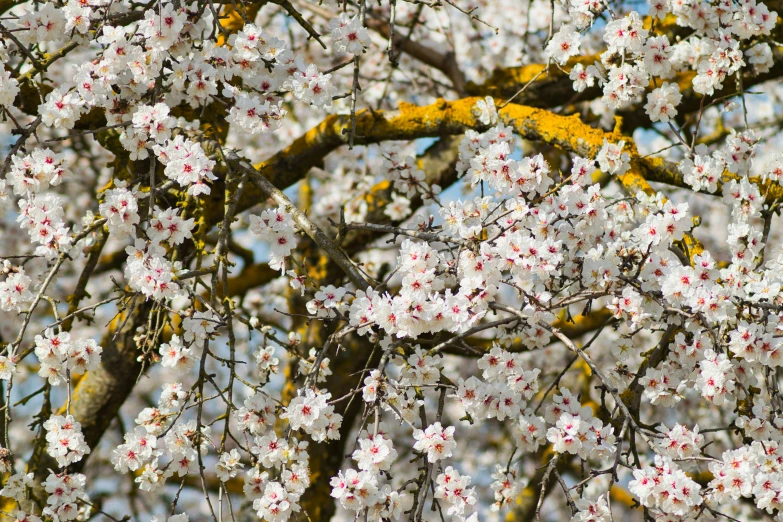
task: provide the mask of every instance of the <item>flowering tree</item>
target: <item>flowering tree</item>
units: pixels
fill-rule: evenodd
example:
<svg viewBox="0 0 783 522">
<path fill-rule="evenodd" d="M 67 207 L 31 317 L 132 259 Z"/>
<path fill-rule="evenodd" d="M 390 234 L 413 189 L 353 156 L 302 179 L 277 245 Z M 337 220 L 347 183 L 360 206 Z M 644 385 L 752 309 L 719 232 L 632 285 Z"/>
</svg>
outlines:
<svg viewBox="0 0 783 522">
<path fill-rule="evenodd" d="M 779 0 L 532 0 L 526 3 L 507 0 L 195 0 L 0 0 L 2 174 L 0 178 L 0 385 L 0 514 L 3 520 L 243 521 L 538 520 L 608 521 L 783 520 L 783 294 L 783 253 L 779 217 L 783 191 L 782 40 Z"/>
</svg>

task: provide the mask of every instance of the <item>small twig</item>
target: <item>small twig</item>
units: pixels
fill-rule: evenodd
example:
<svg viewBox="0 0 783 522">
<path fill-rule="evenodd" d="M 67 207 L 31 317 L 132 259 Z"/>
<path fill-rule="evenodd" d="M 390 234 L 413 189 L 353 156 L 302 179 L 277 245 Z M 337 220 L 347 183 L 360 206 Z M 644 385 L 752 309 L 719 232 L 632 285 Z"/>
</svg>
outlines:
<svg viewBox="0 0 783 522">
<path fill-rule="evenodd" d="M 248 175 L 249 179 L 265 194 L 274 200 L 277 204 L 282 206 L 291 214 L 299 228 L 312 239 L 338 264 L 356 287 L 362 289 L 372 286 L 364 277 L 345 253 L 332 242 L 321 229 L 310 220 L 302 211 L 298 209 L 284 193 L 277 188 L 259 172 L 233 151 L 225 151 L 225 159 L 233 167 Z"/>
</svg>

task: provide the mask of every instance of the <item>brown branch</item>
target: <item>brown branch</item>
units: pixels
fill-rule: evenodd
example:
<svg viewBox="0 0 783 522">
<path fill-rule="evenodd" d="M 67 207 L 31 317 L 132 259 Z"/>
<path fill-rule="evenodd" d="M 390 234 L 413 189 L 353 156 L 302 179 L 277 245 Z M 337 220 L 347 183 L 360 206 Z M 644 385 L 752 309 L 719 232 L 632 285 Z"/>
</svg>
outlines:
<svg viewBox="0 0 783 522">
<path fill-rule="evenodd" d="M 392 36 L 392 43 L 395 50 L 402 51 L 423 64 L 441 71 L 450 80 L 455 91 L 461 96 L 467 93 L 467 81 L 456 60 L 456 55 L 452 52 L 442 53 L 433 49 L 428 46 L 413 40 L 401 34 L 397 33 Z M 390 38 L 390 25 L 388 21 L 375 18 L 367 18 L 366 26 L 386 38 Z"/>
</svg>

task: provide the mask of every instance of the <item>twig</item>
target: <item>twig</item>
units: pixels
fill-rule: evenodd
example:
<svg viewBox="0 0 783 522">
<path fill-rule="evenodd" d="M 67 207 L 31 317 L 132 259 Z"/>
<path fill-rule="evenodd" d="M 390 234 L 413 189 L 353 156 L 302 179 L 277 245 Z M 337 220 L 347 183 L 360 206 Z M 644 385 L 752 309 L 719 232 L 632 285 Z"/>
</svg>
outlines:
<svg viewBox="0 0 783 522">
<path fill-rule="evenodd" d="M 372 286 L 359 271 L 345 253 L 332 242 L 320 228 L 316 225 L 300 210 L 296 207 L 284 193 L 277 188 L 259 172 L 233 151 L 225 151 L 225 158 L 228 164 L 246 174 L 253 183 L 265 194 L 274 200 L 277 204 L 282 206 L 291 214 L 299 228 L 311 238 L 320 247 L 325 251 L 333 261 L 338 264 L 356 287 L 362 289 Z"/>
</svg>

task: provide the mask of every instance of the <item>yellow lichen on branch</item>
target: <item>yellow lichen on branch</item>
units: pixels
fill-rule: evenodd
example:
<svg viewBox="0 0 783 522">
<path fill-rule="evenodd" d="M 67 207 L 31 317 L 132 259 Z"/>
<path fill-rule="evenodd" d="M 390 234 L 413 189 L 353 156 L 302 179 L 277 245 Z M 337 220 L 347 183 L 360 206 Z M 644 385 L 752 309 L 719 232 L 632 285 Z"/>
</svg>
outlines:
<svg viewBox="0 0 783 522">
<path fill-rule="evenodd" d="M 367 144 L 393 140 L 412 140 L 428 137 L 441 137 L 461 134 L 470 129 L 481 129 L 485 127 L 477 118 L 474 108 L 480 98 L 471 97 L 452 101 L 439 100 L 424 107 L 401 102 L 398 110 L 392 111 L 363 110 L 356 113 L 356 144 Z M 578 115 L 562 116 L 546 110 L 517 104 L 510 104 L 500 110 L 500 118 L 505 124 L 510 125 L 525 139 L 545 142 L 567 151 L 594 158 L 605 140 L 616 142 L 626 139 L 627 150 L 632 156 L 632 170 L 644 177 L 654 170 L 659 181 L 664 178 L 663 165 L 647 158 L 641 158 L 630 140 L 617 132 L 607 132 L 584 123 Z M 331 115 L 297 139 L 288 147 L 255 166 L 263 175 L 278 187 L 287 187 L 304 177 L 310 168 L 321 165 L 327 155 L 348 142 L 348 131 L 351 124 L 349 115 Z M 248 193 L 242 200 L 257 200 L 257 194 Z M 670 173 L 672 182 L 677 180 L 675 173 Z"/>
<path fill-rule="evenodd" d="M 217 44 L 220 46 L 226 45 L 229 36 L 235 34 L 241 30 L 246 23 L 252 23 L 258 13 L 261 6 L 264 2 L 252 2 L 245 5 L 240 13 L 238 4 L 234 3 L 224 5 L 220 13 L 218 22 L 222 28 L 217 39 Z"/>
<path fill-rule="evenodd" d="M 515 67 L 501 68 L 494 70 L 486 82 L 479 84 L 471 82 L 466 85 L 466 93 L 475 96 L 484 96 L 488 95 L 505 100 L 517 94 L 515 101 L 537 107 L 548 108 L 595 98 L 600 95 L 601 90 L 597 87 L 590 87 L 580 94 L 574 91 L 568 73 L 574 65 L 581 64 L 586 67 L 601 59 L 599 55 L 573 57 L 565 68 L 539 63 Z"/>
</svg>

